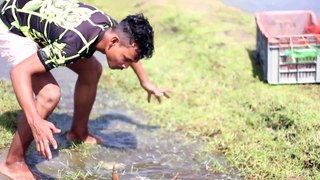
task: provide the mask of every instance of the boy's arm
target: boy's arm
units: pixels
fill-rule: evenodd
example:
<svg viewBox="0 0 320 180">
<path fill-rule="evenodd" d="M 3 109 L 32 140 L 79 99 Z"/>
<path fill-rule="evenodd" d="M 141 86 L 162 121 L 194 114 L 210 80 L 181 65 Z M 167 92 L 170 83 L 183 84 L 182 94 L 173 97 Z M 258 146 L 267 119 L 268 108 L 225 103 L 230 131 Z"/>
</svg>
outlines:
<svg viewBox="0 0 320 180">
<path fill-rule="evenodd" d="M 57 148 L 57 144 L 54 138 L 52 133 L 57 133 L 60 131 L 51 123 L 41 118 L 37 110 L 34 98 L 33 97 L 32 83 L 31 78 L 33 74 L 46 72 L 45 68 L 42 64 L 37 55 L 38 54 L 34 54 L 14 67 L 10 73 L 11 78 L 13 87 L 18 101 L 23 111 L 26 116 L 28 123 L 31 129 L 36 143 L 36 147 L 39 154 L 44 156 L 49 159 L 53 158 L 52 157 L 49 145 L 49 141 L 55 148 Z M 19 135 L 23 137 L 23 134 Z"/>
<path fill-rule="evenodd" d="M 138 78 L 142 87 L 147 91 L 148 95 L 148 101 L 149 103 L 151 99 L 151 95 L 154 95 L 161 104 L 161 96 L 165 96 L 165 97 L 169 98 L 168 91 L 169 93 L 169 90 L 157 87 L 150 82 L 147 75 L 144 70 L 140 61 L 132 63 L 131 62 L 131 66 Z"/>
</svg>

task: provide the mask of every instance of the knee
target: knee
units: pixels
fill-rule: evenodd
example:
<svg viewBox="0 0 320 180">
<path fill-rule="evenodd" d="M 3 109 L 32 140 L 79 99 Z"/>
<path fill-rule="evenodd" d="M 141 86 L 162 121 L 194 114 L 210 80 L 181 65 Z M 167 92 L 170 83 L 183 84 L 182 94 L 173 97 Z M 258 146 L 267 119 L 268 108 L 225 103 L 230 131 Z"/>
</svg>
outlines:
<svg viewBox="0 0 320 180">
<path fill-rule="evenodd" d="M 42 106 L 44 106 L 50 108 L 51 108 L 57 105 L 60 100 L 61 96 L 60 86 L 53 84 L 48 84 L 41 90 L 37 96 L 37 98 L 38 102 L 42 104 Z"/>
</svg>

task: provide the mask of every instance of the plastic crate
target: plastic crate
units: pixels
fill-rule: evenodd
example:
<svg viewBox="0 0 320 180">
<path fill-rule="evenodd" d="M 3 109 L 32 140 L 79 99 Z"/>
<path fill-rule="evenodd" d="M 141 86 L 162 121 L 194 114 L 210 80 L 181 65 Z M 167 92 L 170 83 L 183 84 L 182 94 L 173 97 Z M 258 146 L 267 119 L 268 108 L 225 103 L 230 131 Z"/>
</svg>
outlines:
<svg viewBox="0 0 320 180">
<path fill-rule="evenodd" d="M 313 34 L 305 34 L 305 28 L 309 25 L 317 25 L 316 16 L 312 11 L 271 11 L 267 12 L 256 13 L 257 41 L 257 55 L 256 59 L 263 69 L 263 79 L 271 84 L 286 84 L 309 83 L 320 83 L 320 60 L 319 56 L 320 36 Z"/>
</svg>

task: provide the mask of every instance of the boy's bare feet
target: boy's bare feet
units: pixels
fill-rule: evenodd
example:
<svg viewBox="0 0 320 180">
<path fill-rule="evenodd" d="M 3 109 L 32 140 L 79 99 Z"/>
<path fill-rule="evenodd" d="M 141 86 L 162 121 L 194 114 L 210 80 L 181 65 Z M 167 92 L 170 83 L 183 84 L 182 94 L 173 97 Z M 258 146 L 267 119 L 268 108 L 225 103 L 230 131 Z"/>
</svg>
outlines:
<svg viewBox="0 0 320 180">
<path fill-rule="evenodd" d="M 39 177 L 35 176 L 34 175 L 28 167 L 26 163 L 23 161 L 19 162 L 16 162 L 12 164 L 9 165 L 4 162 L 0 164 L 0 173 L 9 177 L 10 178 L 14 180 L 22 179 L 26 180 L 30 180 L 39 179 Z"/>
<path fill-rule="evenodd" d="M 88 134 L 87 136 L 83 136 L 83 137 L 78 136 L 71 132 L 68 132 L 66 136 L 69 141 L 78 141 L 88 144 L 101 144 L 102 142 L 102 140 L 98 137 L 91 135 L 93 134 Z"/>
</svg>

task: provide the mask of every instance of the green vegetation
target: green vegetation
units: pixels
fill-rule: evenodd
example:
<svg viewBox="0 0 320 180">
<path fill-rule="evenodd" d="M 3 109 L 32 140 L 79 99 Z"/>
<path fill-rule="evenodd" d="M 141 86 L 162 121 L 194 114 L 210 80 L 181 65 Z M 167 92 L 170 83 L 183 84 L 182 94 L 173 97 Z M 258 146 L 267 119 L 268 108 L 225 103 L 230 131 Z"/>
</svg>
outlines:
<svg viewBox="0 0 320 180">
<path fill-rule="evenodd" d="M 132 71 L 106 71 L 100 85 L 117 89 L 130 104 L 143 109 L 148 113 L 151 119 L 150 123 L 156 123 L 172 131 L 178 130 L 185 134 L 189 137 L 206 140 L 208 153 L 221 153 L 230 164 L 237 168 L 247 179 L 319 179 L 320 157 L 320 138 L 319 88 L 315 85 L 270 85 L 262 81 L 262 69 L 254 63 L 253 57 L 255 48 L 255 23 L 254 16 L 225 6 L 219 1 L 206 0 L 194 1 L 173 0 L 169 2 L 163 1 L 132 1 L 122 0 L 114 9 L 112 3 L 105 6 L 104 10 L 119 20 L 127 14 L 122 9 L 131 13 L 143 12 L 147 16 L 154 27 L 156 40 L 156 49 L 154 57 L 150 60 L 144 60 L 144 66 L 149 75 L 152 82 L 172 89 L 172 99 L 162 101 L 162 105 L 157 105 L 155 98 L 152 104 L 148 104 L 145 98 L 146 94 L 140 87 Z M 212 169 L 216 170 L 220 169 L 219 163 L 215 162 Z M 101 3 L 97 5 L 102 7 Z"/>
<path fill-rule="evenodd" d="M 0 118 L 0 148 L 4 148 L 10 144 L 14 133 L 17 126 L 17 119 L 19 106 L 12 91 L 12 89 L 9 83 L 4 81 L 0 81 L 0 95 L 1 93 L 0 100 L 0 113 L 1 111 Z"/>
<path fill-rule="evenodd" d="M 173 98 L 163 101 L 162 105 L 157 105 L 154 98 L 152 104 L 147 104 L 145 92 L 141 89 L 135 76 L 131 70 L 123 71 L 105 71 L 100 86 L 116 89 L 131 104 L 144 110 L 149 114 L 151 124 L 158 124 L 169 130 L 182 132 L 188 137 L 207 141 L 207 153 L 220 154 L 225 157 L 229 164 L 238 169 L 248 179 L 320 179 L 320 172 L 320 115 L 319 111 L 320 105 L 320 88 L 316 85 L 269 85 L 261 80 L 262 73 L 260 67 L 255 64 L 252 57 L 255 49 L 255 25 L 253 16 L 232 8 L 227 7 L 217 0 L 193 0 L 149 1 L 143 0 L 135 1 L 123 0 L 103 3 L 97 0 L 85 1 L 95 5 L 119 20 L 129 13 L 143 12 L 149 19 L 155 30 L 156 53 L 151 60 L 143 60 L 144 66 L 150 77 L 151 81 L 158 85 L 171 88 Z M 0 86 L 1 95 L 0 138 L 0 147 L 4 147 L 10 142 L 15 124 L 17 105 L 9 86 L 2 82 Z M 87 175 L 79 173 L 70 175 L 70 179 L 76 179 Z M 218 162 L 213 162 L 212 170 L 222 169 Z"/>
<path fill-rule="evenodd" d="M 95 159 L 97 158 L 95 156 L 91 154 L 92 150 L 95 149 L 100 148 L 99 146 L 95 146 L 78 142 L 72 142 L 70 148 L 66 149 L 60 149 L 59 151 L 65 152 L 69 156 L 68 159 L 72 159 L 79 162 L 85 162 L 88 158 Z M 58 179 L 65 180 L 94 179 L 102 179 L 102 177 L 101 176 L 96 174 L 92 171 L 87 169 L 88 170 L 84 170 L 83 167 L 76 167 L 71 169 L 73 170 L 71 172 L 70 169 L 60 169 L 58 173 Z M 101 169 L 101 162 L 94 167 L 93 166 L 93 170 Z M 69 166 L 69 162 L 65 163 Z"/>
</svg>

